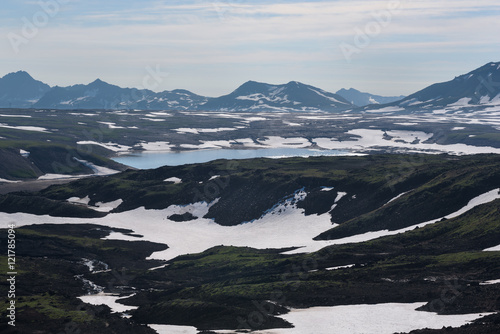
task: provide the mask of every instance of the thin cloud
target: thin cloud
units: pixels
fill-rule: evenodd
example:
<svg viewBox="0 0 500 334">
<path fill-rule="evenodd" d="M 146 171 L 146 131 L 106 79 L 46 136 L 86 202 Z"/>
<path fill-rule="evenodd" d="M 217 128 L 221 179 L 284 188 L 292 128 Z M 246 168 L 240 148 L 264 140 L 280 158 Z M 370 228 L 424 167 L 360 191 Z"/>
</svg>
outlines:
<svg viewBox="0 0 500 334">
<path fill-rule="evenodd" d="M 500 30 L 500 3 L 487 0 L 401 1 L 399 9 L 390 16 L 390 23 L 370 38 L 370 43 L 353 57 L 353 63 L 348 65 L 339 47 L 342 42 L 354 45 L 357 34 L 365 32 L 367 24 L 377 22 L 375 14 L 387 11 L 391 1 L 342 0 L 338 1 L 283 1 L 276 3 L 238 0 L 212 1 L 109 1 L 104 2 L 90 1 L 73 2 L 61 9 L 61 14 L 50 20 L 28 44 L 23 45 L 20 54 L 14 54 L 6 38 L 0 41 L 0 74 L 36 65 L 48 78 L 60 67 L 62 72 L 72 71 L 71 83 L 82 82 L 78 77 L 109 77 L 114 84 L 120 84 L 125 78 L 116 74 L 130 70 L 139 72 L 146 66 L 161 64 L 179 77 L 194 78 L 201 72 L 212 75 L 210 67 L 217 68 L 218 82 L 228 82 L 226 87 L 214 87 L 210 80 L 193 80 L 190 89 L 202 93 L 206 90 L 226 91 L 233 89 L 234 77 L 271 78 L 274 83 L 290 79 L 314 82 L 330 82 L 331 87 L 340 88 L 349 80 L 349 86 L 364 85 L 359 69 L 391 66 L 400 67 L 432 62 L 448 61 L 446 53 L 455 52 L 454 58 L 463 57 L 462 66 L 473 53 L 484 52 L 483 58 L 497 58 L 500 51 L 497 34 Z M 22 18 L 4 18 L 6 14 L 1 14 L 0 36 L 14 32 L 21 35 Z M 393 95 L 409 92 L 397 91 L 404 80 L 404 70 L 394 75 Z M 25 13 L 29 19 L 39 7 L 34 6 L 32 11 Z M 441 69 L 440 65 L 431 65 L 429 72 Z M 288 64 L 293 67 L 287 71 Z"/>
</svg>

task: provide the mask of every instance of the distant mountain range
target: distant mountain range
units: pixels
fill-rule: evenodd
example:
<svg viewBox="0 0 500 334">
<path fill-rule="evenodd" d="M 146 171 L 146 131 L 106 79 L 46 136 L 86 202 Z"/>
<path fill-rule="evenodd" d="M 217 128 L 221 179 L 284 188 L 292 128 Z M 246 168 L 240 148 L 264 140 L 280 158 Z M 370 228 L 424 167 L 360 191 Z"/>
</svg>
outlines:
<svg viewBox="0 0 500 334">
<path fill-rule="evenodd" d="M 215 98 L 201 96 L 186 90 L 155 92 L 146 89 L 124 88 L 109 84 L 99 79 L 87 85 L 79 84 L 67 87 L 52 87 L 34 79 L 27 73 L 23 71 L 8 74 L 0 79 L 0 108 L 31 108 L 72 109 L 130 109 L 153 110 L 163 109 L 225 111 L 324 111 L 337 112 L 351 110 L 361 111 L 369 109 L 378 110 L 388 107 L 396 107 L 400 110 L 416 111 L 439 107 L 463 107 L 493 104 L 500 104 L 500 62 L 487 64 L 469 73 L 459 76 L 448 82 L 434 84 L 406 97 L 402 96 L 387 97 L 361 92 L 353 88 L 340 90 L 335 93 L 328 92 L 318 88 L 295 81 L 280 85 L 275 85 L 250 81 L 246 82 L 230 94 Z"/>
<path fill-rule="evenodd" d="M 0 107 L 23 108 L 27 107 L 61 109 L 136 109 L 147 110 L 170 109 L 186 110 L 243 111 L 267 111 L 271 110 L 292 111 L 341 111 L 357 107 L 340 96 L 317 88 L 297 82 L 292 82 L 282 85 L 273 85 L 251 81 L 246 82 L 230 94 L 216 98 L 200 96 L 186 90 L 165 91 L 157 93 L 146 89 L 124 88 L 109 84 L 99 79 L 87 85 L 80 84 L 67 87 L 52 87 L 35 80 L 26 72 L 21 71 L 7 75 L 1 79 L 0 98 Z"/>
<path fill-rule="evenodd" d="M 373 104 L 385 104 L 401 100 L 405 98 L 403 95 L 399 96 L 392 96 L 388 97 L 362 92 L 353 88 L 346 90 L 344 88 L 336 92 L 336 93 L 351 103 L 357 106 L 362 107 Z"/>
</svg>

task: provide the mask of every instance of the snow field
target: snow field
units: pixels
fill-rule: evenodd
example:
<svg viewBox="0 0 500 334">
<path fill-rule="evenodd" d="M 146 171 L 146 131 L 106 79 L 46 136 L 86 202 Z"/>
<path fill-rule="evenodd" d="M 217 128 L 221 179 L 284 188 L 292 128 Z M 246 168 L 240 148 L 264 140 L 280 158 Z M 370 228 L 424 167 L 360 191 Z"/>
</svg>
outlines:
<svg viewBox="0 0 500 334">
<path fill-rule="evenodd" d="M 410 150 L 414 152 L 441 153 L 447 153 L 460 155 L 486 153 L 493 153 L 500 154 L 500 149 L 491 147 L 475 146 L 464 144 L 454 144 L 444 145 L 433 143 L 422 143 L 433 135 L 431 134 L 426 134 L 422 132 L 404 131 L 387 131 L 388 136 L 392 133 L 395 137 L 391 140 L 384 139 L 384 131 L 372 129 L 353 129 L 346 133 L 360 137 L 355 140 L 343 141 L 339 141 L 333 138 L 316 138 L 312 140 L 320 147 L 324 149 L 341 150 L 354 150 L 361 151 L 371 149 L 375 150 L 387 147 L 397 148 L 403 150 Z M 419 142 L 414 144 L 410 143 L 417 138 Z"/>
<path fill-rule="evenodd" d="M 274 248 L 300 246 L 306 247 L 286 253 L 311 252 L 331 244 L 364 241 L 386 235 L 401 233 L 423 226 L 437 222 L 440 218 L 395 231 L 382 231 L 370 232 L 347 238 L 324 242 L 311 240 L 317 235 L 332 227 L 329 214 L 305 216 L 303 210 L 297 208 L 296 203 L 308 195 L 303 191 L 297 191 L 294 195 L 285 199 L 256 220 L 232 227 L 223 227 L 208 219 L 201 218 L 188 222 L 179 223 L 168 220 L 167 216 L 189 212 L 197 217 L 203 217 L 215 202 L 209 203 L 202 202 L 183 206 L 173 205 L 163 210 L 146 210 L 142 208 L 95 219 L 61 218 L 20 213 L 10 214 L 0 213 L 0 227 L 15 222 L 17 226 L 48 223 L 61 224 L 73 223 L 77 224 L 84 223 L 100 224 L 113 227 L 130 229 L 144 237 L 126 236 L 120 233 L 113 233 L 105 239 L 135 240 L 145 240 L 168 244 L 170 248 L 164 251 L 153 253 L 151 258 L 168 260 L 183 254 L 200 252 L 217 245 L 247 246 L 257 248 Z M 479 317 L 481 314 L 449 315 L 445 316 L 427 312 L 415 311 L 424 303 L 402 304 L 385 304 L 339 306 L 329 307 L 315 307 L 307 309 L 294 309 L 281 317 L 293 324 L 296 328 L 258 331 L 254 334 L 333 334 L 337 333 L 372 334 L 389 334 L 395 332 L 406 332 L 420 328 L 441 328 L 445 326 L 460 326 Z M 105 304 L 111 307 L 114 312 L 124 312 L 134 308 L 117 303 L 119 296 L 99 294 L 79 297 L 83 301 L 96 305 Z M 500 198 L 498 188 L 471 199 L 463 208 L 446 216 L 446 218 L 456 217 L 479 205 Z M 150 325 L 159 333 L 196 333 L 194 327 L 159 325 Z M 71 198 L 72 201 L 88 205 L 89 196 L 82 198 Z M 350 267 L 351 265 L 328 268 L 325 270 L 337 270 Z M 483 283 L 485 284 L 498 284 L 497 280 Z M 338 192 L 338 197 L 343 198 L 347 194 Z M 233 331 L 217 331 L 221 333 L 237 333 Z M 111 207 L 119 203 L 115 200 L 113 204 L 106 203 Z M 311 329 L 311 322 L 316 325 Z"/>
<path fill-rule="evenodd" d="M 309 252 L 313 252 L 329 245 L 362 242 L 389 235 L 393 235 L 412 230 L 416 227 L 420 227 L 437 222 L 443 218 L 451 218 L 459 216 L 478 205 L 490 202 L 500 197 L 498 188 L 472 199 L 466 206 L 455 212 L 443 217 L 394 231 L 385 230 L 369 232 L 336 240 L 314 241 L 314 237 L 335 226 L 331 223 L 329 214 L 304 216 L 304 210 L 296 207 L 297 196 L 305 196 L 305 193 L 299 192 L 292 198 L 280 203 L 256 220 L 235 226 L 223 226 L 216 224 L 212 219 L 200 218 L 186 222 L 175 222 L 167 219 L 170 215 L 189 213 L 196 217 L 203 217 L 215 202 L 209 203 L 201 202 L 183 206 L 174 205 L 162 210 L 147 210 L 142 207 L 131 211 L 110 214 L 104 217 L 91 219 L 75 218 L 66 218 L 32 215 L 24 213 L 16 213 L 12 214 L 0 213 L 1 222 L 0 227 L 6 227 L 8 223 L 14 221 L 19 226 L 50 223 L 57 224 L 65 224 L 69 223 L 80 224 L 90 223 L 132 230 L 136 233 L 145 236 L 141 238 L 126 236 L 120 233 L 113 233 L 106 239 L 135 240 L 144 240 L 167 244 L 169 248 L 163 251 L 153 253 L 150 258 L 155 259 L 169 260 L 179 255 L 202 252 L 207 249 L 219 245 L 261 248 L 273 248 L 302 247 L 285 253 L 290 254 Z M 71 199 L 85 201 L 85 199 Z M 113 205 L 101 205 L 105 207 Z"/>
<path fill-rule="evenodd" d="M 422 328 L 440 329 L 445 326 L 459 327 L 486 314 L 439 315 L 435 313 L 418 311 L 415 309 L 426 304 L 424 303 L 412 303 L 408 304 L 389 303 L 385 304 L 363 305 L 336 306 L 332 307 L 316 307 L 305 309 L 292 309 L 289 313 L 279 316 L 296 327 L 289 329 L 272 329 L 251 332 L 255 334 L 343 334 L 347 333 L 354 334 L 391 334 L 397 332 L 408 332 Z M 196 328 L 187 326 L 148 325 L 160 334 L 197 334 Z M 229 330 L 214 330 L 219 334 L 237 334 L 237 331 Z"/>
</svg>

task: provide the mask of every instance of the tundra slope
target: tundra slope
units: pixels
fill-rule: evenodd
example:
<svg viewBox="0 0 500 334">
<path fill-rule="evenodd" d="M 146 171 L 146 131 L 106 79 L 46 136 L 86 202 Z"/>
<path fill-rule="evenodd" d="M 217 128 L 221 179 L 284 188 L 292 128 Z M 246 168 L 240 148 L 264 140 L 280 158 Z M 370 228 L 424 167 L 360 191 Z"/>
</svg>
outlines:
<svg viewBox="0 0 500 334">
<path fill-rule="evenodd" d="M 292 326 L 279 316 L 292 308 L 341 305 L 426 302 L 425 310 L 446 314 L 496 312 L 500 309 L 498 284 L 481 284 L 500 278 L 499 253 L 482 251 L 500 244 L 499 200 L 492 198 L 456 217 L 442 220 L 418 229 L 361 243 L 332 245 L 312 253 L 288 254 L 293 248 L 267 250 L 226 245 L 213 247 L 200 253 L 183 255 L 169 260 L 166 267 L 148 270 L 165 262 L 148 263 L 136 258 L 133 265 L 127 256 L 119 257 L 123 264 L 129 265 L 134 274 L 123 289 L 138 293 L 122 302 L 139 307 L 131 313 L 133 323 L 162 323 L 194 326 L 200 329 L 235 329 L 245 323 L 250 330 Z M 466 206 L 471 199 L 499 189 L 499 156 L 483 155 L 466 157 L 411 155 L 375 155 L 363 157 L 324 157 L 304 159 L 225 161 L 144 171 L 129 171 L 108 177 L 79 180 L 62 186 L 55 186 L 36 194 L 20 193 L 3 196 L 1 210 L 11 212 L 27 211 L 19 204 L 31 197 L 34 211 L 42 209 L 35 204 L 42 199 L 91 211 L 100 202 L 124 201 L 104 218 L 69 220 L 65 222 L 101 223 L 117 221 L 118 215 L 126 215 L 142 206 L 148 206 L 140 219 L 135 219 L 133 231 L 141 231 L 141 225 L 156 223 L 158 235 L 170 219 L 167 208 L 205 201 L 213 203 L 207 211 L 191 211 L 191 216 L 174 217 L 179 228 L 201 219 L 213 219 L 217 224 L 241 226 L 242 221 L 249 228 L 264 215 L 288 213 L 287 203 L 302 211 L 298 232 L 305 233 L 320 216 L 328 215 L 338 225 L 317 238 L 336 240 L 344 236 L 388 229 L 398 229 L 445 216 Z M 65 252 L 48 250 L 77 245 L 101 245 L 112 252 L 106 244 L 115 240 L 99 240 L 107 233 L 112 239 L 126 232 L 128 240 L 146 240 L 114 226 L 95 236 L 96 240 L 82 244 L 77 234 L 86 235 L 97 227 L 88 225 L 65 225 L 62 218 L 15 213 L 4 218 L 24 217 L 28 226 L 18 229 L 24 240 L 36 238 L 54 246 L 20 249 L 20 254 L 27 263 L 43 255 L 55 260 Z M 467 327 L 465 333 L 482 333 L 487 329 L 498 329 L 498 314 Z M 105 288 L 114 277 L 112 271 L 80 274 Z M 112 262 L 106 253 L 86 250 L 85 257 L 105 262 Z M 69 198 L 84 199 L 88 197 L 88 206 L 68 203 Z M 262 322 L 248 322 L 248 315 L 260 311 Z M 28 220 L 38 220 L 60 224 L 30 225 Z M 219 188 L 217 193 L 203 191 L 207 189 Z M 185 235 L 185 242 L 197 236 Z M 120 264 L 112 264 L 111 269 L 119 269 Z M 162 219 L 152 218 L 155 211 Z M 62 216 L 56 209 L 52 216 Z M 142 258 L 155 249 L 149 248 Z M 77 261 L 66 255 L 67 261 Z M 76 209 L 73 217 L 81 214 Z"/>
</svg>

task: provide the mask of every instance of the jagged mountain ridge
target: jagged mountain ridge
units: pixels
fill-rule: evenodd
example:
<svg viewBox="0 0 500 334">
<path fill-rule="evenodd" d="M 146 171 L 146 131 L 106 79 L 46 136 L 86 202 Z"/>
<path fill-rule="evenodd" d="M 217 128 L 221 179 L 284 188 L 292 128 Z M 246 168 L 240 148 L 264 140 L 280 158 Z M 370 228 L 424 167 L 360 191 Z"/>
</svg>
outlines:
<svg viewBox="0 0 500 334">
<path fill-rule="evenodd" d="M 282 85 L 274 85 L 252 81 L 248 81 L 231 93 L 211 100 L 201 107 L 207 110 L 214 110 L 225 111 L 234 110 L 257 111 L 274 110 L 307 111 L 315 110 L 340 111 L 355 107 L 339 95 L 327 92 L 318 88 L 295 81 Z"/>
<path fill-rule="evenodd" d="M 198 105 L 206 102 L 208 98 L 197 95 L 185 90 L 166 91 L 158 93 L 145 89 L 141 90 L 134 88 L 122 88 L 118 86 L 109 84 L 99 79 L 87 85 L 76 85 L 68 87 L 54 87 L 43 96 L 34 106 L 38 108 L 54 108 L 59 109 L 64 108 L 87 109 L 117 109 L 121 108 L 130 109 L 162 109 L 167 108 L 171 109 L 175 108 L 180 109 L 193 109 Z"/>
</svg>

